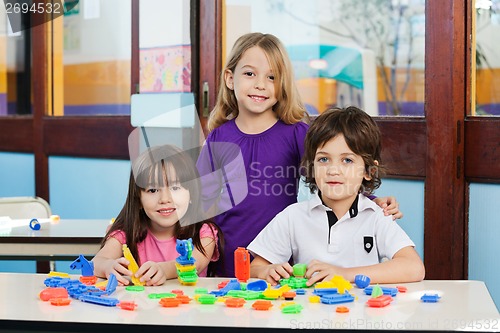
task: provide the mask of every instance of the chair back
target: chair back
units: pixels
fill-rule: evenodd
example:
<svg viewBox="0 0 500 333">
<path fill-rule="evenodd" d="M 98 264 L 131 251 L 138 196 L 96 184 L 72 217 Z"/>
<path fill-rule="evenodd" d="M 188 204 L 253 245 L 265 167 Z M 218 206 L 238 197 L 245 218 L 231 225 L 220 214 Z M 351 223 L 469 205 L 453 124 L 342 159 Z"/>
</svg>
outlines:
<svg viewBox="0 0 500 333">
<path fill-rule="evenodd" d="M 0 216 L 8 216 L 12 219 L 42 218 L 49 218 L 52 214 L 51 209 L 48 203 L 43 198 L 37 197 L 6 197 L 0 198 Z"/>
</svg>

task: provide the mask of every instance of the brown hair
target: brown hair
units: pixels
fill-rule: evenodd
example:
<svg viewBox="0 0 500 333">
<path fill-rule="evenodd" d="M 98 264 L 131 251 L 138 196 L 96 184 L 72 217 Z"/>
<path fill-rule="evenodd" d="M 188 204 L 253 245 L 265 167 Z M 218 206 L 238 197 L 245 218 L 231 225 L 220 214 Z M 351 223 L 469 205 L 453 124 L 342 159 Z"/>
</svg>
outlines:
<svg viewBox="0 0 500 333">
<path fill-rule="evenodd" d="M 127 244 L 133 256 L 140 264 L 138 255 L 137 244 L 144 240 L 151 225 L 151 221 L 142 208 L 141 201 L 141 191 L 153 184 L 162 186 L 165 181 L 178 182 L 189 191 L 191 203 L 186 213 L 175 225 L 174 236 L 178 239 L 185 239 L 192 238 L 193 244 L 202 254 L 207 255 L 201 243 L 199 231 L 204 224 L 208 223 L 212 229 L 218 231 L 219 253 L 223 253 L 224 241 L 222 231 L 211 219 L 203 219 L 200 196 L 201 190 L 198 171 L 192 158 L 185 152 L 173 145 L 163 145 L 149 148 L 133 161 L 129 181 L 128 194 L 124 205 L 116 219 L 107 232 L 101 244 L 101 248 L 112 233 L 120 230 L 124 232 Z M 172 179 L 168 174 L 168 164 L 174 168 L 176 179 Z M 214 274 L 216 268 L 210 263 L 207 274 Z"/>
<path fill-rule="evenodd" d="M 209 117 L 208 122 L 208 129 L 211 131 L 229 120 L 237 117 L 239 112 L 236 97 L 233 90 L 231 90 L 226 86 L 225 79 L 225 73 L 229 70 L 234 73 L 236 67 L 245 52 L 252 47 L 257 46 L 261 48 L 266 55 L 273 73 L 277 102 L 273 108 L 278 118 L 287 124 L 293 124 L 303 120 L 308 121 L 308 115 L 297 90 L 293 73 L 293 69 L 286 49 L 278 38 L 271 34 L 265 34 L 256 32 L 246 34 L 238 38 L 232 49 L 225 66 L 220 75 L 218 94 L 216 104 Z"/>
<path fill-rule="evenodd" d="M 306 177 L 305 181 L 312 194 L 317 188 L 316 182 L 314 176 L 314 162 L 317 149 L 322 147 L 330 140 L 342 133 L 348 146 L 354 153 L 362 157 L 365 165 L 365 170 L 371 178 L 370 180 L 363 179 L 362 185 L 359 191 L 365 194 L 370 194 L 381 185 L 381 178 L 385 173 L 385 168 L 381 163 L 381 136 L 380 131 L 376 123 L 369 115 L 359 108 L 352 106 L 344 108 L 333 108 L 324 112 L 315 119 L 308 130 L 305 139 L 304 149 L 305 150 L 301 165 L 305 170 Z M 378 160 L 378 165 L 374 162 Z"/>
</svg>

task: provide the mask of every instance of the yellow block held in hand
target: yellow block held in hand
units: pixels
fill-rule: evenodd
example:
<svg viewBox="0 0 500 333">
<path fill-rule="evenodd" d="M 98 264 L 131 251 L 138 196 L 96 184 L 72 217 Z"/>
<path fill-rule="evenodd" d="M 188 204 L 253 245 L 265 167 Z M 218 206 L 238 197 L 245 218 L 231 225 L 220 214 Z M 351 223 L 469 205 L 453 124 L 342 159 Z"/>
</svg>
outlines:
<svg viewBox="0 0 500 333">
<path fill-rule="evenodd" d="M 132 276 L 131 278 L 134 285 L 144 286 L 145 283 L 140 281 L 139 278 L 135 277 L 135 273 L 139 270 L 139 267 L 132 254 L 130 250 L 126 244 L 122 244 L 123 253 L 124 257 L 129 261 L 128 269 L 132 272 Z"/>
</svg>

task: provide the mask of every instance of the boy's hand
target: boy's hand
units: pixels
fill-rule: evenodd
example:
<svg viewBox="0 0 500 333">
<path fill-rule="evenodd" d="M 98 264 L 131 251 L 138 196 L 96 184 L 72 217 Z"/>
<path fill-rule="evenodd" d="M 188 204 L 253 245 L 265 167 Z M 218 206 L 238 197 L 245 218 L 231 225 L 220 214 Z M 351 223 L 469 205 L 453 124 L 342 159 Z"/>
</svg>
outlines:
<svg viewBox="0 0 500 333">
<path fill-rule="evenodd" d="M 288 262 L 280 264 L 272 264 L 264 266 L 259 266 L 259 271 L 258 278 L 265 280 L 273 286 L 277 285 L 280 279 L 285 278 L 289 278 L 293 272 L 293 268 Z"/>
<path fill-rule="evenodd" d="M 391 196 L 387 197 L 383 197 L 375 198 L 373 201 L 383 209 L 385 217 L 386 216 L 392 215 L 393 220 L 397 219 L 401 219 L 403 217 L 403 213 L 399 210 L 399 204 L 394 196 Z"/>
<path fill-rule="evenodd" d="M 110 279 L 109 278 L 110 274 L 114 274 L 116 277 L 119 284 L 123 285 L 127 285 L 131 282 L 123 276 L 130 276 L 133 274 L 127 268 L 129 264 L 129 261 L 123 257 L 116 259 L 111 259 L 107 261 L 107 267 L 104 269 L 106 273 L 106 278 Z"/>
<path fill-rule="evenodd" d="M 306 284 L 308 286 L 310 286 L 317 282 L 325 280 L 325 281 L 329 281 L 336 275 L 342 275 L 342 268 L 332 265 L 316 260 L 312 260 L 308 265 L 307 270 L 305 276 L 308 280 Z"/>
<path fill-rule="evenodd" d="M 165 274 L 163 270 L 158 263 L 152 261 L 148 261 L 142 265 L 136 273 L 135 276 L 140 278 L 140 282 L 145 282 L 146 286 L 155 286 L 162 285 L 167 279 Z"/>
</svg>

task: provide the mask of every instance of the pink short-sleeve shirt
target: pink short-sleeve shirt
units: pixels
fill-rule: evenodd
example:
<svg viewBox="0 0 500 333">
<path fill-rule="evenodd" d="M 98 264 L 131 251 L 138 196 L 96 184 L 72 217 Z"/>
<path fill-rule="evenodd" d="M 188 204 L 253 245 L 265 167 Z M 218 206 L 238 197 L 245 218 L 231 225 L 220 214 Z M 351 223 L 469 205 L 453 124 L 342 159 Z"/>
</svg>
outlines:
<svg viewBox="0 0 500 333">
<path fill-rule="evenodd" d="M 139 256 L 139 262 L 144 263 L 148 261 L 161 262 L 175 260 L 179 255 L 176 250 L 176 239 L 173 237 L 166 240 L 158 240 L 152 233 L 148 231 L 146 238 L 141 242 L 137 244 Z M 200 239 L 205 238 L 214 238 L 216 245 L 218 240 L 218 231 L 206 223 L 200 229 Z M 125 233 L 120 230 L 111 234 L 110 237 L 114 237 L 116 239 L 122 244 L 126 243 Z M 215 250 L 210 261 L 217 261 L 219 258 L 219 250 L 217 244 Z M 197 274 L 201 277 L 205 277 L 207 274 L 207 268 Z"/>
</svg>

